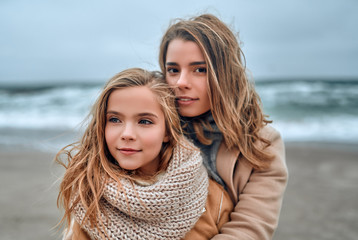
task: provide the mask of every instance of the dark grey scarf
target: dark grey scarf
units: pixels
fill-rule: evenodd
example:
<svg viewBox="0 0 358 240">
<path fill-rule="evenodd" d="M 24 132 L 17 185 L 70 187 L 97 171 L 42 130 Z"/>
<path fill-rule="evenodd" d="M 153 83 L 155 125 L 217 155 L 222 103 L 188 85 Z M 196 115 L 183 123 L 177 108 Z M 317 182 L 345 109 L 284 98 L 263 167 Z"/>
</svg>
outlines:
<svg viewBox="0 0 358 240">
<path fill-rule="evenodd" d="M 218 150 L 220 145 L 223 138 L 222 134 L 216 124 L 210 111 L 209 111 L 201 115 L 194 117 L 181 117 L 181 120 L 185 136 L 193 141 L 194 145 L 198 146 L 203 154 L 203 162 L 207 170 L 210 177 L 220 184 L 226 188 L 226 184 L 219 175 L 217 171 L 216 164 L 216 159 Z M 195 122 L 203 122 L 201 121 L 208 123 L 212 129 L 210 129 L 203 127 L 203 130 L 205 137 L 211 139 L 212 143 L 209 145 L 205 145 L 199 141 L 196 135 L 193 124 Z"/>
</svg>

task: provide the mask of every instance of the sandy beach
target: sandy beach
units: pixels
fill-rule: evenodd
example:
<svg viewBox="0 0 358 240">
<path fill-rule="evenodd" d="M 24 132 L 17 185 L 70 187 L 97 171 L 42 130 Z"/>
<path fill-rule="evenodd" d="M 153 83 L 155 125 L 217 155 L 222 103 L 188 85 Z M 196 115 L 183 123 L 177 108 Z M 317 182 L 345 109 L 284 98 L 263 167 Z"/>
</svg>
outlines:
<svg viewBox="0 0 358 240">
<path fill-rule="evenodd" d="M 357 239 L 358 231 L 357 227 L 358 217 L 358 150 L 357 145 L 349 145 L 329 143 L 286 143 L 287 163 L 290 177 L 285 196 L 279 224 L 274 240 L 333 239 Z M 0 203 L 0 225 L 1 239 L 6 240 L 26 239 L 31 240 L 60 239 L 59 234 L 53 228 L 60 218 L 61 214 L 56 205 L 58 186 L 57 179 L 62 176 L 63 170 L 53 162 L 54 153 L 43 152 L 29 148 L 24 149 L 16 146 L 0 146 L 0 184 L 1 188 Z"/>
</svg>

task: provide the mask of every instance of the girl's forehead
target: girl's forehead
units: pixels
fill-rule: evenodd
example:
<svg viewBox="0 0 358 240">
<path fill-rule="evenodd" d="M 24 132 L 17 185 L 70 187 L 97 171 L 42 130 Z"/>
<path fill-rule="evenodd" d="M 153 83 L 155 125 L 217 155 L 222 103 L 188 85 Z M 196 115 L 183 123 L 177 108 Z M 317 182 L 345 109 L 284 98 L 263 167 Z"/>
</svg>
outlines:
<svg viewBox="0 0 358 240">
<path fill-rule="evenodd" d="M 123 119 L 131 119 L 133 120 L 147 116 L 148 117 L 152 117 L 158 121 L 165 122 L 163 109 L 156 96 L 148 87 L 130 87 L 123 89 L 117 89 L 111 93 L 109 97 L 107 109 L 106 114 L 114 115 L 123 117 Z"/>
<path fill-rule="evenodd" d="M 166 57 L 166 61 L 169 62 L 173 61 L 175 62 L 179 60 L 202 61 L 204 60 L 204 56 L 199 46 L 196 42 L 179 39 L 175 39 L 169 43 L 167 52 Z"/>
<path fill-rule="evenodd" d="M 109 96 L 108 103 L 109 107 L 110 105 L 114 106 L 119 105 L 119 106 L 128 105 L 137 106 L 156 105 L 160 105 L 158 97 L 156 93 L 151 89 L 147 86 L 130 86 L 125 88 L 115 89 Z"/>
</svg>

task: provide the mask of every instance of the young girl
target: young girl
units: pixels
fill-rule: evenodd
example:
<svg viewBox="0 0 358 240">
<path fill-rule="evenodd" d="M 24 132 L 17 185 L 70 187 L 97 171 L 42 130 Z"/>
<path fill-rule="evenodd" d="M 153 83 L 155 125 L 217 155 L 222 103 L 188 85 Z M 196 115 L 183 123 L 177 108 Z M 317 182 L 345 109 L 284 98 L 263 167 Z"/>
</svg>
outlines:
<svg viewBox="0 0 358 240">
<path fill-rule="evenodd" d="M 222 226 L 220 233 L 212 239 L 271 239 L 277 226 L 284 192 L 288 178 L 283 141 L 278 132 L 268 125 L 271 121 L 267 120 L 260 105 L 260 100 L 253 86 L 249 81 L 243 61 L 243 55 L 235 35 L 224 23 L 209 13 L 186 20 L 178 20 L 171 25 L 163 36 L 160 47 L 159 63 L 168 83 L 175 87 L 176 98 L 185 134 L 204 152 L 204 163 L 210 176 L 223 186 L 228 192 L 235 207 L 230 216 L 231 220 Z"/>
<path fill-rule="evenodd" d="M 211 211 L 205 211 L 205 205 L 208 193 L 208 176 L 199 151 L 183 137 L 179 117 L 176 110 L 174 96 L 160 73 L 147 71 L 140 69 L 128 69 L 116 75 L 107 83 L 92 110 L 92 118 L 80 143 L 70 146 L 70 150 L 62 149 L 55 157 L 66 169 L 58 197 L 58 204 L 62 205 L 65 211 L 62 223 L 66 220 L 69 227 L 63 239 L 181 239 L 192 228 L 187 237 L 198 236 L 202 239 L 208 239 L 218 232 L 218 228 L 229 219 L 228 215 L 232 208 L 230 204 L 221 203 L 227 198 L 217 196 L 225 193 L 220 186 L 210 183 L 211 194 L 207 201 L 218 209 Z M 60 159 L 64 154 L 69 162 L 65 165 Z M 210 236 L 202 230 L 209 229 Z"/>
</svg>

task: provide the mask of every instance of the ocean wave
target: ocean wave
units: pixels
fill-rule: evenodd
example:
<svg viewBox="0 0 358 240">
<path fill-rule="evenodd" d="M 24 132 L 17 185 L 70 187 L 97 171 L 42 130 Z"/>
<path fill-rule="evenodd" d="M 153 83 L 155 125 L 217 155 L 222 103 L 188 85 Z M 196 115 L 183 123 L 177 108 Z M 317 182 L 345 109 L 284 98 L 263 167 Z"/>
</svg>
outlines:
<svg viewBox="0 0 358 240">
<path fill-rule="evenodd" d="M 64 87 L 33 91 L 33 90 L 21 92 L 17 91 L 15 92 L 11 91 L 3 92 L 0 98 L 0 127 L 24 128 L 29 129 L 61 129 L 73 128 L 80 124 L 85 118 L 90 111 L 91 107 L 99 93 L 100 88 L 96 86 L 97 87 Z"/>
<path fill-rule="evenodd" d="M 310 140 L 358 142 L 358 129 L 356 125 L 358 121 L 358 81 L 302 81 L 264 81 L 256 83 L 256 87 L 262 99 L 264 110 L 274 122 L 274 126 L 279 130 L 286 141 L 300 141 Z M 15 129 L 40 130 L 65 130 L 77 129 L 84 121 L 101 90 L 101 85 L 78 84 L 74 85 L 30 88 L 26 89 L 12 88 L 0 89 L 0 129 L 10 128 Z"/>
</svg>

